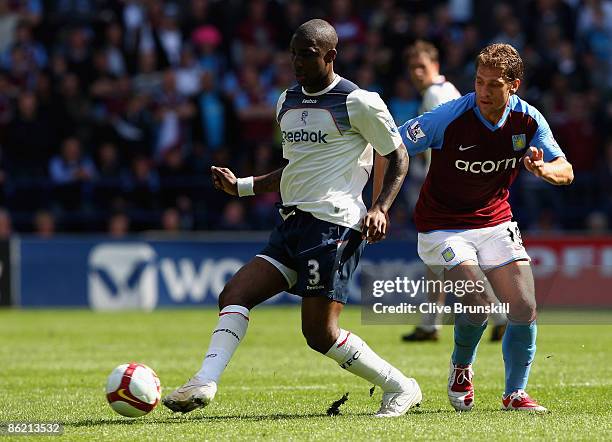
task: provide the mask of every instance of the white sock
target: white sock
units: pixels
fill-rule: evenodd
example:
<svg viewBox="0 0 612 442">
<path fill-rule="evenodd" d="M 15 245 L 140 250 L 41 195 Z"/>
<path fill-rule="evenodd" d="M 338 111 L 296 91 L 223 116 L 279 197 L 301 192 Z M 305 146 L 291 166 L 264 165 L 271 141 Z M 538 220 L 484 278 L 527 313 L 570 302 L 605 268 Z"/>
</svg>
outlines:
<svg viewBox="0 0 612 442">
<path fill-rule="evenodd" d="M 441 329 L 440 320 L 441 315 L 437 312 L 433 313 L 423 313 L 421 316 L 421 324 L 418 326 L 422 329 L 427 332 L 433 332 Z"/>
<path fill-rule="evenodd" d="M 410 384 L 407 377 L 403 375 L 400 371 L 381 358 L 360 338 L 356 335 L 340 328 L 340 335 L 335 343 L 325 355 L 337 362 L 341 367 L 373 384 L 381 387 L 384 392 L 397 392 L 410 388 Z"/>
<path fill-rule="evenodd" d="M 202 367 L 194 377 L 195 380 L 203 382 L 213 381 L 217 382 L 225 369 L 239 344 L 242 340 L 246 333 L 249 320 L 249 310 L 245 307 L 237 305 L 229 305 L 222 309 L 219 314 L 219 320 L 217 326 L 212 334 L 208 349 L 202 364 Z"/>
</svg>

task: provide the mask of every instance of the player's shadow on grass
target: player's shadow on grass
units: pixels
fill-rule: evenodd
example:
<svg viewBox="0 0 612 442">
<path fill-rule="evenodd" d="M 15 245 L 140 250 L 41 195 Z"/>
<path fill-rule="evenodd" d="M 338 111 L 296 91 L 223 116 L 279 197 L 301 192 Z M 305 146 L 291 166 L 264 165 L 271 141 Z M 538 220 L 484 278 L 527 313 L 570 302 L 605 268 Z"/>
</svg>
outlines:
<svg viewBox="0 0 612 442">
<path fill-rule="evenodd" d="M 195 421 L 227 421 L 231 420 L 250 421 L 261 421 L 285 419 L 287 420 L 300 419 L 325 418 L 330 418 L 325 412 L 320 413 L 305 413 L 301 414 L 281 413 L 261 415 L 241 415 L 237 414 L 229 415 L 196 415 L 192 414 L 188 415 L 183 415 L 177 414 L 141 419 L 130 420 L 126 419 L 88 419 L 65 424 L 66 427 L 90 427 L 108 425 L 144 425 L 154 423 L 175 424 L 192 423 Z M 342 413 L 341 416 L 349 416 L 356 417 L 371 416 L 373 413 Z"/>
<path fill-rule="evenodd" d="M 71 423 L 67 423 L 65 427 L 89 427 L 107 425 L 145 425 L 153 423 L 175 424 L 192 423 L 195 421 L 229 421 L 233 420 L 246 421 L 298 420 L 301 419 L 324 418 L 333 418 L 322 412 L 320 413 L 305 413 L 299 414 L 283 413 L 252 415 L 241 415 L 237 414 L 227 415 L 196 415 L 192 414 L 186 415 L 177 414 L 141 419 L 132 420 L 124 419 L 88 419 Z M 441 409 L 424 409 L 420 408 L 409 412 L 407 416 L 422 414 L 456 414 L 455 410 Z M 341 413 L 339 417 L 373 417 L 373 412 L 349 412 L 347 413 Z"/>
<path fill-rule="evenodd" d="M 256 421 L 279 420 L 283 419 L 288 420 L 309 419 L 316 418 L 333 418 L 322 412 L 320 413 L 306 413 L 300 414 L 282 413 L 259 415 L 224 415 L 220 416 L 198 415 L 191 415 L 181 419 L 181 416 L 176 417 L 172 417 L 171 421 L 181 422 L 179 421 L 192 422 L 197 420 L 206 421 L 222 421 L 229 420 L 252 421 Z M 371 413 L 341 413 L 339 417 L 346 416 L 362 417 L 371 415 Z"/>
</svg>

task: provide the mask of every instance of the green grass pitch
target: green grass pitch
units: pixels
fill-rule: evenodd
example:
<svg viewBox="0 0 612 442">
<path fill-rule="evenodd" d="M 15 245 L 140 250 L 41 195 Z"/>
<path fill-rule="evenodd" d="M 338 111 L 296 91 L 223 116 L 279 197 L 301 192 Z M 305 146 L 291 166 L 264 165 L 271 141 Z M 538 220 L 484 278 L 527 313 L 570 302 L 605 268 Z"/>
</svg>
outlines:
<svg viewBox="0 0 612 442">
<path fill-rule="evenodd" d="M 500 411 L 503 373 L 500 345 L 482 341 L 475 367 L 476 407 L 471 413 L 455 413 L 446 399 L 447 366 L 451 349 L 452 327 L 445 326 L 441 343 L 401 344 L 398 337 L 412 326 L 362 326 L 358 308 L 346 308 L 341 325 L 359 334 L 377 352 L 420 383 L 425 397 L 421 407 L 400 418 L 379 420 L 370 417 L 378 408 L 381 391 L 369 396 L 370 385 L 344 371 L 328 359 L 307 348 L 300 332 L 298 307 L 261 307 L 253 311 L 247 336 L 223 376 L 215 402 L 206 409 L 175 416 L 161 405 L 146 417 L 132 420 L 116 415 L 107 404 L 103 390 L 107 375 L 117 365 L 135 360 L 153 367 L 161 379 L 164 394 L 183 383 L 199 366 L 218 315 L 213 309 L 162 310 L 149 314 L 132 312 L 103 314 L 80 310 L 44 311 L 0 310 L 0 421 L 63 421 L 67 440 L 227 440 L 248 439 L 295 440 L 448 440 L 467 439 L 612 440 L 612 410 L 610 399 L 612 391 L 612 325 L 540 325 L 537 358 L 532 370 L 529 392 L 552 412 L 544 416 Z M 337 417 L 326 417 L 327 407 L 346 392 L 351 394 Z"/>
</svg>

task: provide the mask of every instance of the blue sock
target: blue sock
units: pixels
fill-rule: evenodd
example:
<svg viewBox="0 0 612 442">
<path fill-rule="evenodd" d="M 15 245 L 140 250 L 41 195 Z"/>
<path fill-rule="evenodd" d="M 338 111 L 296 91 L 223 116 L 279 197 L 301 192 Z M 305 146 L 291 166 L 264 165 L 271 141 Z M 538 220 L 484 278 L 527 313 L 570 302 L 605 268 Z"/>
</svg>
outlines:
<svg viewBox="0 0 612 442">
<path fill-rule="evenodd" d="M 467 365 L 472 364 L 475 358 L 478 344 L 487 325 L 486 321 L 481 324 L 475 324 L 469 321 L 465 315 L 457 315 L 454 328 L 454 348 L 452 356 L 452 362 L 455 364 Z"/>
<path fill-rule="evenodd" d="M 504 361 L 506 378 L 505 387 L 505 396 L 519 390 L 524 390 L 527 384 L 530 370 L 536 351 L 536 344 L 537 328 L 535 320 L 528 324 L 515 323 L 509 320 L 502 342 L 502 349 Z"/>
</svg>

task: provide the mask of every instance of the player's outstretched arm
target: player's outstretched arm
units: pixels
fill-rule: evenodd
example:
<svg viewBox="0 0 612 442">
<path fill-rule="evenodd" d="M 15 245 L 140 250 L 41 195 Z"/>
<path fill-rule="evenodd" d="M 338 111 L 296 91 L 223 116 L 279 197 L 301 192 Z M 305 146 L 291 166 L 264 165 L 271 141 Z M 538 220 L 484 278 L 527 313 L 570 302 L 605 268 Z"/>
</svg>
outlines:
<svg viewBox="0 0 612 442">
<path fill-rule="evenodd" d="M 527 170 L 537 176 L 554 185 L 568 185 L 572 183 L 574 177 L 572 165 L 563 157 L 558 157 L 549 162 L 544 162 L 544 153 L 542 149 L 531 146 L 524 158 L 524 164 Z"/>
<path fill-rule="evenodd" d="M 216 189 L 224 191 L 230 195 L 239 196 L 238 183 L 238 179 L 230 169 L 220 167 L 212 166 L 211 169 L 213 184 Z M 250 177 L 245 180 L 252 180 L 252 191 L 246 194 L 257 194 L 269 192 L 280 192 L 280 182 L 284 167 L 276 170 L 268 174 L 255 177 Z"/>
<path fill-rule="evenodd" d="M 383 170 L 382 187 L 379 191 L 379 194 L 363 221 L 362 232 L 362 237 L 372 243 L 382 240 L 386 235 L 388 224 L 387 214 L 390 208 L 401 188 L 403 182 L 408 170 L 409 158 L 405 147 L 402 145 L 384 157 L 385 161 L 379 166 L 382 172 Z M 389 163 L 384 172 L 385 162 Z"/>
</svg>

